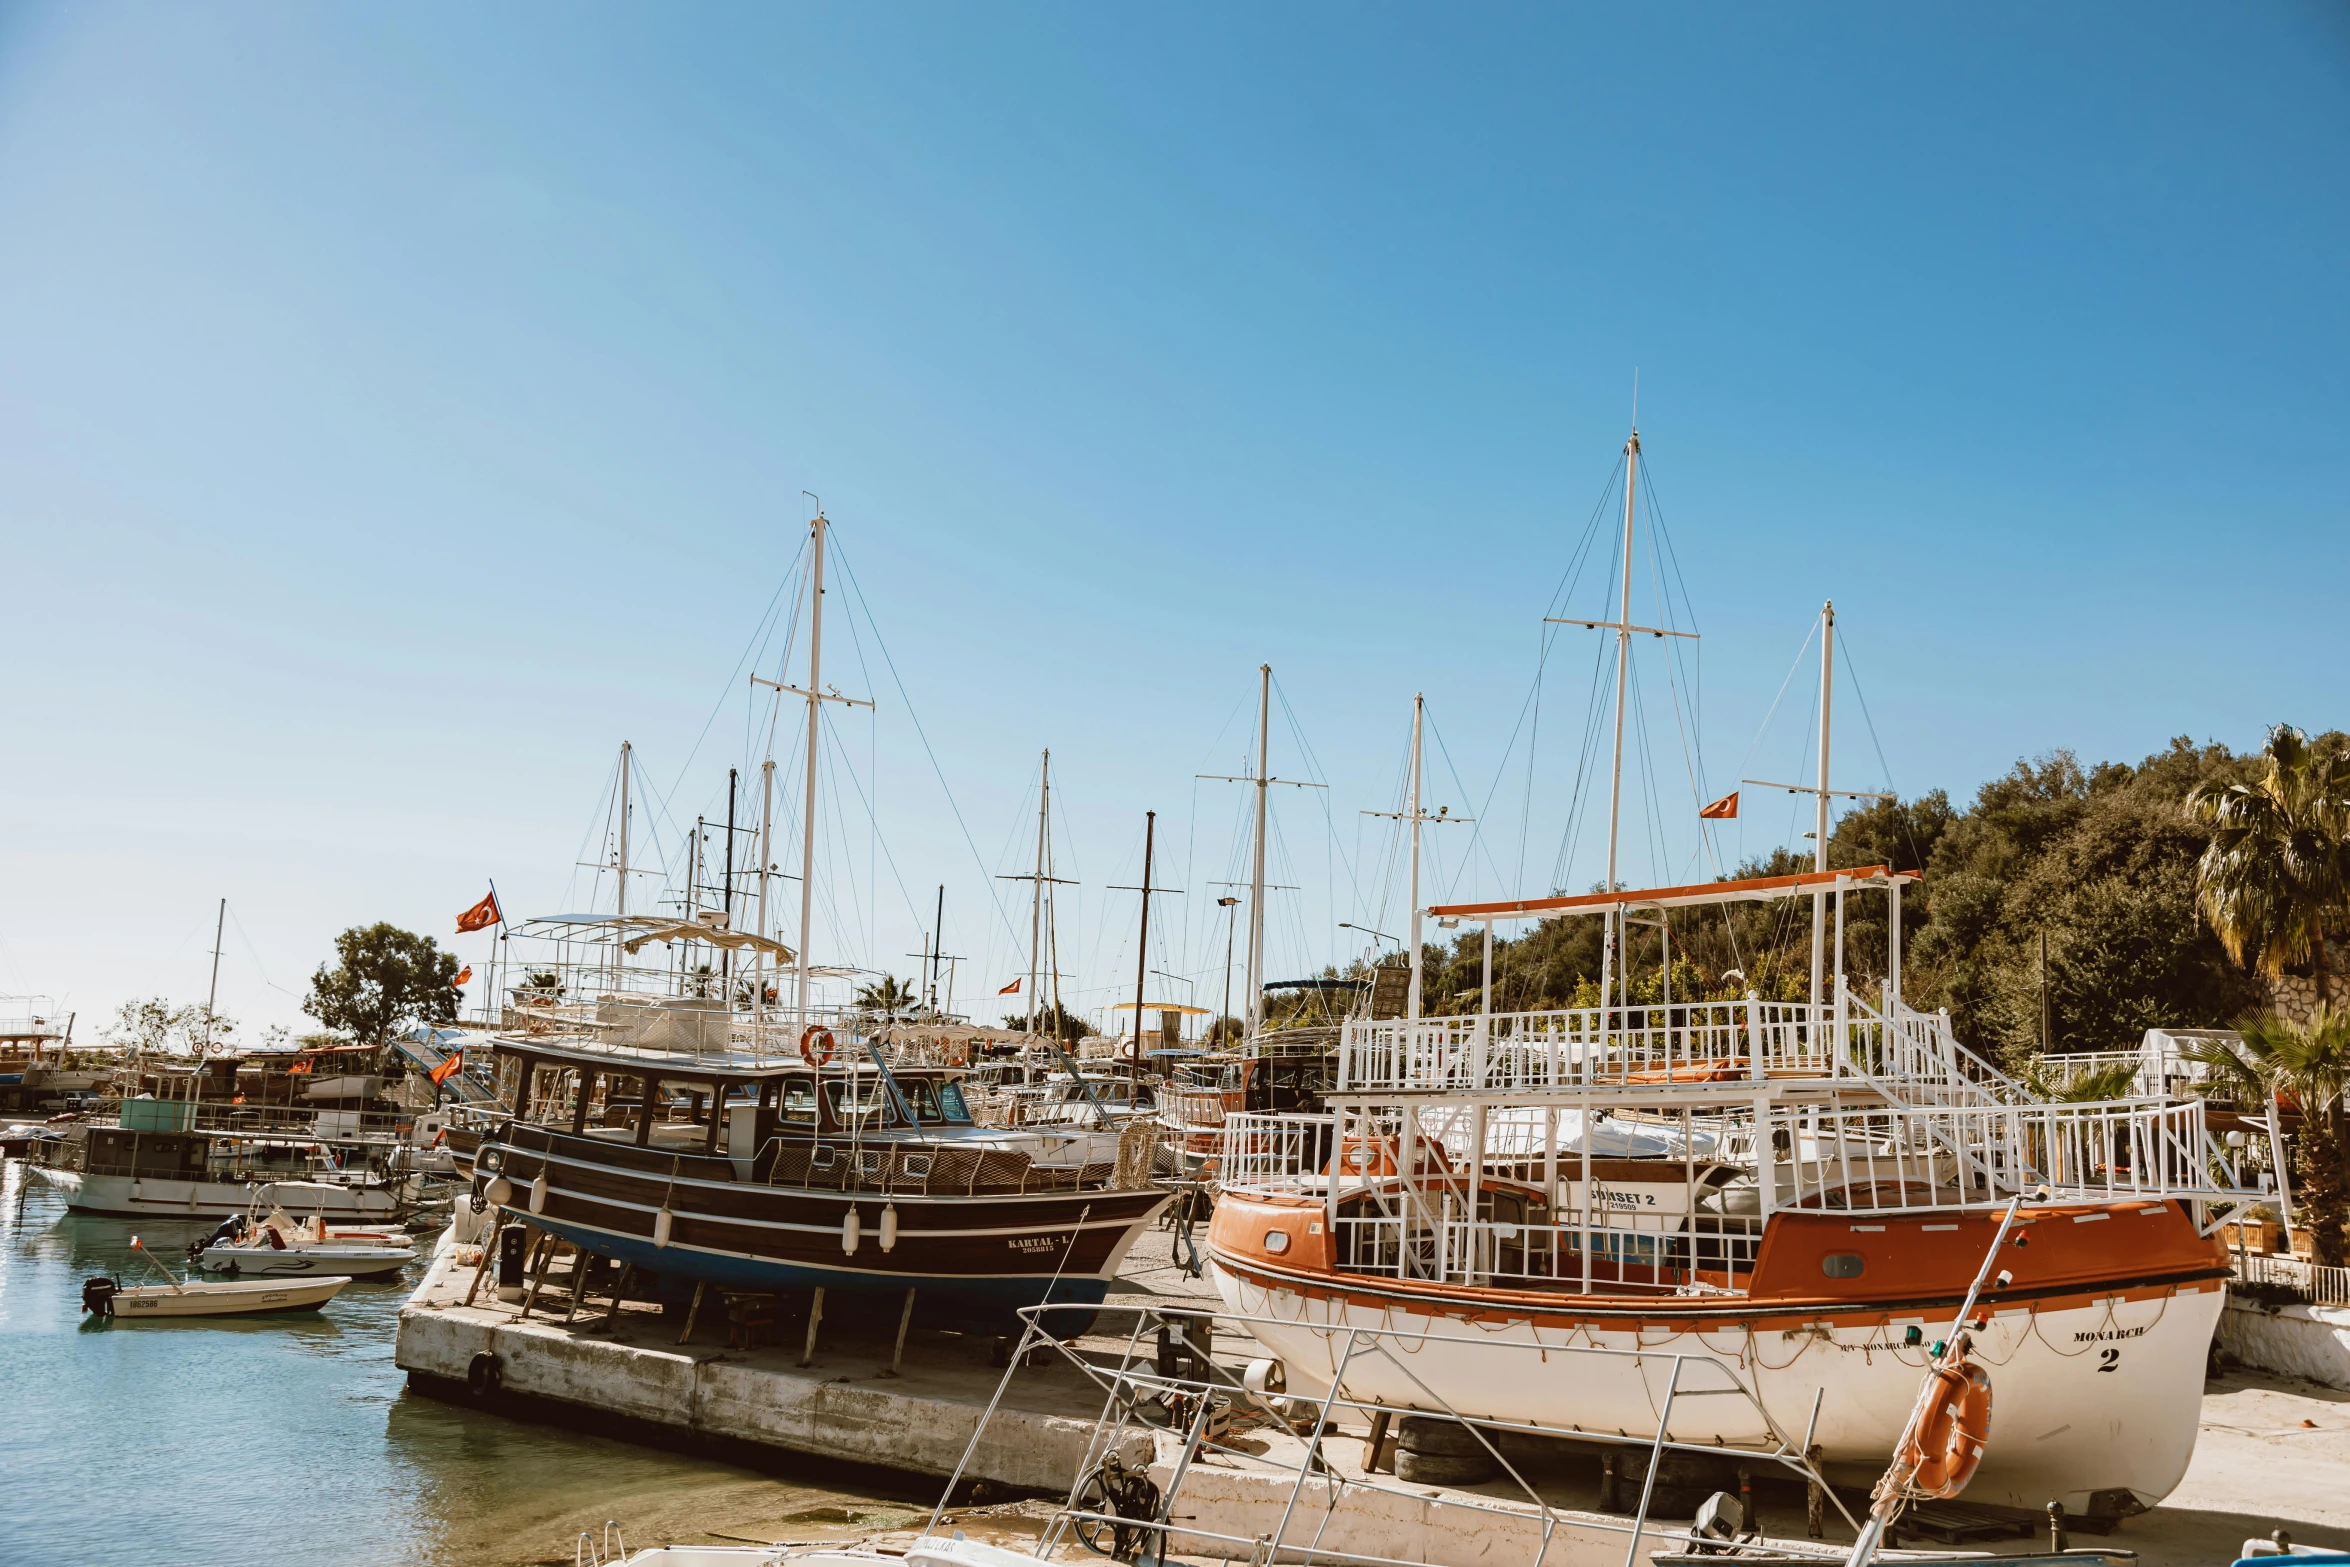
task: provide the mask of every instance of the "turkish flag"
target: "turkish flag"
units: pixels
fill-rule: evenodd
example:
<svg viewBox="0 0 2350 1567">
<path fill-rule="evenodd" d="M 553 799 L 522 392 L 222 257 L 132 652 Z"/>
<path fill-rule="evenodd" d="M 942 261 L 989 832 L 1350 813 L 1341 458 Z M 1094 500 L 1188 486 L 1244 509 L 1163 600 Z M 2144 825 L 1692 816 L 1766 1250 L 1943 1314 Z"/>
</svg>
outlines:
<svg viewBox="0 0 2350 1567">
<path fill-rule="evenodd" d="M 1019 993 L 1022 983 L 1022 979 L 1016 977 L 1011 983 L 999 990 L 998 995 L 1013 995 Z"/>
<path fill-rule="evenodd" d="M 473 973 L 471 966 L 467 965 L 462 969 L 453 982 L 454 986 L 461 987 L 470 981 Z"/>
<path fill-rule="evenodd" d="M 304 1057 L 295 1061 L 287 1069 L 288 1075 L 307 1074 L 312 1072 L 315 1062 L 314 1058 Z"/>
<path fill-rule="evenodd" d="M 463 1068 L 463 1051 L 459 1050 L 451 1054 L 441 1063 L 430 1070 L 429 1077 L 436 1086 L 444 1083 Z"/>
<path fill-rule="evenodd" d="M 457 933 L 471 933 L 502 922 L 502 915 L 493 892 L 459 916 L 457 922 Z"/>
<path fill-rule="evenodd" d="M 1702 807 L 1699 813 L 1700 819 L 1735 819 L 1738 814 L 1739 791 L 1734 791 L 1720 799 Z"/>
</svg>

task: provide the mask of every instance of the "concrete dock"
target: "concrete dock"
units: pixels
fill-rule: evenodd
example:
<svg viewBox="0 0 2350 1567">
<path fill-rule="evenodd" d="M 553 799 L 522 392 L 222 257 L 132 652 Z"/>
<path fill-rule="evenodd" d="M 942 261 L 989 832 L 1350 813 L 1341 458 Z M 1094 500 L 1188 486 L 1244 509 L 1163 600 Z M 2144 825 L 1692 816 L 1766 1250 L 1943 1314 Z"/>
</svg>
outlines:
<svg viewBox="0 0 2350 1567">
<path fill-rule="evenodd" d="M 689 1447 L 751 1467 L 807 1473 L 811 1462 L 861 1469 L 901 1496 L 931 1495 L 962 1458 L 992 1399 L 1002 1397 L 966 1469 L 953 1527 L 1012 1544 L 1037 1533 L 1086 1460 L 1104 1394 L 1063 1356 L 1049 1353 L 1005 1382 L 990 1340 L 915 1331 L 891 1376 L 896 1320 L 824 1320 L 812 1366 L 801 1367 L 802 1324 L 788 1323 L 774 1346 L 728 1347 L 724 1311 L 707 1309 L 689 1342 L 678 1344 L 680 1318 L 633 1306 L 613 1314 L 594 1295 L 567 1325 L 568 1288 L 557 1274 L 528 1316 L 485 1286 L 470 1307 L 460 1304 L 474 1275 L 460 1248 L 445 1247 L 401 1316 L 396 1359 L 419 1391 L 625 1438 Z M 2143 1567 L 2201 1567 L 2282 1526 L 2304 1543 L 2350 1543 L 2350 1393 L 2242 1369 L 2207 1385 L 2203 1434 L 2188 1478 L 2165 1506 L 2073 1545 L 2136 1553 Z M 1562 1567 L 1618 1567 L 1627 1560 L 1626 1516 L 1601 1509 L 1598 1480 L 1587 1467 L 1532 1473 L 1542 1508 L 1505 1481 L 1458 1490 L 1359 1486 L 1364 1432 L 1342 1428 L 1323 1441 L 1335 1477 L 1306 1485 L 1285 1539 L 1442 1567 L 1542 1561 Z M 1249 1540 L 1279 1532 L 1293 1488 L 1287 1477 L 1209 1455 L 1187 1473 L 1177 1517 L 1202 1531 Z M 908 1537 L 909 1519 L 842 1518 L 836 1527 L 783 1515 L 763 1517 L 748 1496 L 717 1517 L 702 1511 L 665 1521 L 677 1543 Z M 1213 1292 L 1171 1265 L 1168 1234 L 1152 1231 L 1138 1247 L 1111 1299 L 1213 1307 Z M 1766 1478 L 1754 1492 L 1770 1535 L 1804 1545 L 1803 1487 Z M 1171 1435 L 1132 1431 L 1121 1454 L 1167 1479 L 1178 1445 Z M 1264 1426 L 1231 1444 L 1277 1460 L 1300 1449 L 1288 1432 Z M 1207 1538 L 1177 1536 L 1176 1550 L 1202 1559 L 1248 1551 Z M 470 1392 L 467 1373 L 481 1354 L 497 1356 L 498 1389 Z M 1637 1554 L 1668 1547 L 1686 1519 L 1662 1517 Z M 2000 1551 L 2047 1543 L 2044 1526 L 2030 1538 L 1975 1541 L 1965 1548 Z M 1237 1371 L 1251 1346 L 1218 1340 L 1218 1361 Z M 1097 1339 L 1081 1347 L 1114 1363 L 1124 1340 Z M 630 1538 L 641 1545 L 665 1520 L 649 1519 Z M 1831 1521 L 1825 1543 L 1849 1541 L 1849 1532 Z"/>
</svg>

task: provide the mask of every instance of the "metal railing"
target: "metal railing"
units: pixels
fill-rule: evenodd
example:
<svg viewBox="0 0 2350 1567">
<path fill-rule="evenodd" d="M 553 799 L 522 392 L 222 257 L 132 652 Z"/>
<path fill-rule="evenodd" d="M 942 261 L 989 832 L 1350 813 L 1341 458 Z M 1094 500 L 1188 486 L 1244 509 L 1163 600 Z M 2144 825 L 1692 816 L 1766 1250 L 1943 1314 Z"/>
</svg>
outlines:
<svg viewBox="0 0 2350 1567">
<path fill-rule="evenodd" d="M 2258 1197 L 2219 1180 L 2198 1101 L 2123 1100 L 2076 1103 L 1893 1106 L 1852 1111 L 1796 1106 L 1689 1118 L 1683 1136 L 1705 1133 L 1718 1156 L 1755 1160 L 1757 1149 L 1770 1149 L 1767 1212 L 1789 1207 L 1877 1213 L 1998 1207 L 2015 1194 L 2045 1187 L 2050 1201 L 2198 1200 Z M 1356 1121 L 1335 1163 L 1343 1178 L 1364 1183 L 1410 1164 L 1418 1183 L 1463 1187 L 1471 1171 L 1570 1177 L 1581 1152 L 1558 1146 L 1558 1123 L 1525 1106 L 1488 1110 L 1442 1103 L 1392 1106 L 1383 1118 Z M 1338 1116 L 1233 1114 L 1223 1130 L 1222 1180 L 1225 1187 L 1268 1193 L 1323 1193 L 1338 1141 Z M 1667 1179 L 1718 1157 L 1698 1155 L 1693 1142 L 1653 1161 Z"/>
<path fill-rule="evenodd" d="M 1881 1012 L 1849 992 L 1820 1004 L 1742 999 L 1349 1023 L 1341 1039 L 1338 1078 L 1340 1092 L 1547 1092 L 1586 1087 L 1858 1077 L 1877 1082 L 1891 1099 L 1946 1104 L 1986 1104 L 2027 1098 L 2018 1086 L 1955 1041 L 1946 1014 L 1920 1014 L 1897 1004 Z"/>
<path fill-rule="evenodd" d="M 2242 1252 L 2234 1257 L 2237 1278 L 2246 1284 L 2281 1285 L 2298 1292 L 2306 1304 L 2350 1307 L 2350 1267 L 2324 1266 L 2295 1257 Z"/>
</svg>

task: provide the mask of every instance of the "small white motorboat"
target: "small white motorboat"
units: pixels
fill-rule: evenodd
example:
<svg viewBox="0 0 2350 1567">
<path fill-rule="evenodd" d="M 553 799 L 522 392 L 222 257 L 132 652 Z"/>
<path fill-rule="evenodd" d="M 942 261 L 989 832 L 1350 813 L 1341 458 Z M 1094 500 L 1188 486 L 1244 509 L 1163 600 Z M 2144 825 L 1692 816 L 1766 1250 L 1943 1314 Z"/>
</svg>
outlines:
<svg viewBox="0 0 2350 1567">
<path fill-rule="evenodd" d="M 112 1277 L 89 1278 L 83 1285 L 83 1310 L 101 1319 L 154 1319 L 286 1313 L 319 1309 L 352 1281 L 347 1275 L 296 1279 L 210 1280 L 182 1281 L 146 1251 L 138 1237 L 130 1242 L 165 1278 L 164 1284 L 127 1286 Z"/>
<path fill-rule="evenodd" d="M 316 1183 L 275 1182 L 257 1188 L 245 1214 L 226 1221 L 212 1235 L 189 1246 L 189 1259 L 201 1272 L 233 1278 L 286 1278 L 359 1277 L 395 1272 L 415 1258 L 414 1244 L 404 1230 L 331 1225 L 326 1220 L 326 1204 L 337 1189 Z M 285 1199 L 299 1205 L 306 1195 L 316 1204 L 310 1217 L 297 1220 L 288 1213 Z"/>
</svg>

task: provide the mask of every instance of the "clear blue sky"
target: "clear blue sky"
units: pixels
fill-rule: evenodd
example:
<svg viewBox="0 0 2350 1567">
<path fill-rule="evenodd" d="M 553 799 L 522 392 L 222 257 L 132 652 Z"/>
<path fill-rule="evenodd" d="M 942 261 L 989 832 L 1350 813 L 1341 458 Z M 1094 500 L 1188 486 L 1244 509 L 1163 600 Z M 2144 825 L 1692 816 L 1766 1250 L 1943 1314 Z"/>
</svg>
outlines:
<svg viewBox="0 0 2350 1567">
<path fill-rule="evenodd" d="M 948 942 L 994 987 L 1018 964 L 988 878 L 1015 869 L 1037 749 L 1054 747 L 1075 874 L 1062 954 L 1095 1005 L 1131 981 L 1141 812 L 1156 807 L 1177 881 L 1153 964 L 1219 984 L 1210 881 L 1240 871 L 1236 791 L 1192 775 L 1239 770 L 1256 664 L 1271 661 L 1314 766 L 1278 720 L 1274 767 L 1332 785 L 1284 798 L 1274 970 L 1346 956 L 1345 917 L 1396 929 L 1404 903 L 1362 809 L 1391 808 L 1412 692 L 1425 690 L 1449 760 L 1429 798 L 1484 820 L 1451 830 L 1431 894 L 1541 890 L 1559 875 L 1592 647 L 1574 632 L 1553 653 L 1533 771 L 1519 729 L 1546 609 L 1617 463 L 1638 370 L 1641 424 L 1703 664 L 1690 751 L 1676 739 L 1662 663 L 1643 665 L 1652 806 L 1626 830 L 1628 880 L 1689 870 L 1691 793 L 1803 766 L 1807 672 L 1762 724 L 1821 598 L 1834 596 L 1875 728 L 1839 721 L 1840 778 L 1957 795 L 2051 747 L 2132 760 L 2181 733 L 2250 747 L 2272 720 L 2342 725 L 2350 481 L 2350 22 L 2319 5 L 1709 8 L 305 6 L 0 6 L 0 491 L 8 678 L 0 684 L 0 990 L 53 994 L 91 1021 L 131 994 L 201 999 L 214 898 L 232 900 L 222 1010 L 280 1022 L 337 928 L 382 917 L 441 935 L 494 875 L 516 914 L 572 901 L 616 744 L 632 739 L 678 821 L 723 805 L 725 766 L 751 765 L 737 664 L 801 544 L 808 490 L 820 494 L 978 852 L 965 844 L 894 683 L 841 646 L 836 679 L 883 704 L 841 728 L 882 830 L 839 832 L 823 958 L 906 968 L 936 884 L 949 884 Z M 1776 804 L 1719 845 L 1750 856 L 1798 828 Z M 1600 874 L 1588 827 L 1562 867 L 1575 886 Z M 1603 558 L 1566 612 L 1599 612 Z"/>
</svg>

